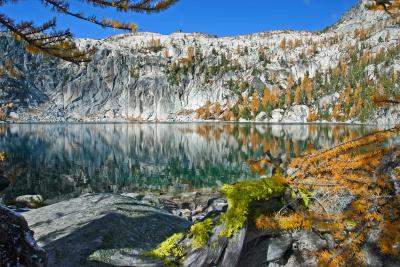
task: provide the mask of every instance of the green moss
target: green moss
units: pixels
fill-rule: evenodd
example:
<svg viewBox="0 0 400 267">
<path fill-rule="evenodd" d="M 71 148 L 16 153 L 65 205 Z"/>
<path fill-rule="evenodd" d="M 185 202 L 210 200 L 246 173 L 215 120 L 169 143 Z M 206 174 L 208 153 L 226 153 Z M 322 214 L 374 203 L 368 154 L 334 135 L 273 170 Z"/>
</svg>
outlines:
<svg viewBox="0 0 400 267">
<path fill-rule="evenodd" d="M 178 243 L 183 237 L 183 233 L 178 233 L 173 235 L 163 242 L 155 249 L 144 253 L 145 256 L 160 258 L 164 259 L 173 258 L 178 258 L 178 259 L 183 257 L 183 247 Z"/>
<path fill-rule="evenodd" d="M 231 185 L 225 185 L 221 188 L 221 192 L 224 194 L 228 201 L 229 208 L 227 212 L 224 216 L 224 221 L 225 225 L 223 230 L 221 232 L 221 236 L 231 237 L 234 233 L 244 227 L 249 210 L 249 205 L 252 201 L 261 200 L 265 200 L 282 195 L 286 187 L 279 182 L 273 177 L 271 178 L 267 178 L 255 181 L 245 181 Z"/>
<path fill-rule="evenodd" d="M 308 191 L 309 190 L 299 188 L 299 193 L 302 200 L 304 206 L 308 208 L 309 207 L 310 199 L 314 196 L 314 192 Z"/>
<path fill-rule="evenodd" d="M 191 226 L 190 231 L 190 232 L 193 236 L 192 239 L 192 243 L 194 248 L 199 248 L 205 246 L 207 243 L 211 232 L 214 226 L 214 223 L 211 218 L 209 218 L 201 222 L 195 224 Z"/>
</svg>

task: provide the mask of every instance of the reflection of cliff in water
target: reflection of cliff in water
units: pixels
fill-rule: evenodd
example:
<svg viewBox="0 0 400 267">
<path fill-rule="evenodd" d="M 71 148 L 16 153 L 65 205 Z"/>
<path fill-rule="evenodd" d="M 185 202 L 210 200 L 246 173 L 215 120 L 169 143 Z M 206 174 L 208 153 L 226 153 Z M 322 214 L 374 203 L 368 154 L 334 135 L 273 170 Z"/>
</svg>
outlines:
<svg viewBox="0 0 400 267">
<path fill-rule="evenodd" d="M 268 150 L 275 156 L 279 156 L 287 159 L 299 155 L 307 149 L 326 147 L 366 132 L 366 128 L 347 126 L 283 125 L 197 124 L 73 124 L 69 125 L 29 124 L 0 126 L 0 151 L 5 151 L 8 156 L 8 173 L 13 185 L 7 192 L 8 197 L 24 194 L 41 194 L 48 198 L 69 194 L 73 196 L 86 192 L 133 191 L 140 189 L 177 190 L 189 190 L 195 188 L 213 186 L 223 183 L 231 183 L 239 180 L 256 178 L 258 174 L 252 173 L 246 163 L 248 159 L 258 158 Z"/>
</svg>

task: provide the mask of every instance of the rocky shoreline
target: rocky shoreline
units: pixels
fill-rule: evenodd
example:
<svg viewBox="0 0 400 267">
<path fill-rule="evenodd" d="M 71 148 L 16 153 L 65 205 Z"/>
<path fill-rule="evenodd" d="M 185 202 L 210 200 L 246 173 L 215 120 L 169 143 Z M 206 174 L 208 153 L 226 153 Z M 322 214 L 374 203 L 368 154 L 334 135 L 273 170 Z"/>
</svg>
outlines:
<svg viewBox="0 0 400 267">
<path fill-rule="evenodd" d="M 203 222 L 208 218 L 216 218 L 229 207 L 224 199 L 198 193 L 185 193 L 178 197 L 128 193 L 123 195 L 115 194 L 89 194 L 23 213 L 39 244 L 46 250 L 48 257 L 48 266 L 74 267 L 79 266 L 165 266 L 163 260 L 145 256 L 147 251 L 155 248 L 163 241 L 175 233 L 187 232 L 194 223 Z M 256 229 L 249 219 L 246 227 L 240 230 L 231 237 L 221 237 L 222 226 L 214 227 L 209 237 L 208 245 L 195 249 L 188 237 L 180 242 L 187 250 L 181 266 L 201 266 L 259 266 L 278 267 L 317 266 L 317 259 L 311 255 L 322 249 L 332 249 L 335 245 L 332 236 L 304 230 L 286 231 L 262 230 Z M 373 237 L 363 248 L 367 266 L 398 266 L 396 260 L 376 253 Z M 260 205 L 272 207 L 277 200 L 273 199 L 268 201 L 253 203 L 253 208 Z"/>
<path fill-rule="evenodd" d="M 86 118 L 82 119 L 61 117 L 53 118 L 31 117 L 30 113 L 25 113 L 23 112 L 18 115 L 14 112 L 8 111 L 8 113 L 14 113 L 13 117 L 8 114 L 6 121 L 0 121 L 0 123 L 14 124 L 19 123 L 34 123 L 38 124 L 45 123 L 50 123 L 54 124 L 63 123 L 246 123 L 269 124 L 273 125 L 278 124 L 288 125 L 293 124 L 338 124 L 361 125 L 372 125 L 382 127 L 395 125 L 400 119 L 400 107 L 396 106 L 375 110 L 373 114 L 370 114 L 370 119 L 364 122 L 362 122 L 356 119 L 351 119 L 347 121 L 337 121 L 319 120 L 311 121 L 309 120 L 310 112 L 310 107 L 303 105 L 296 105 L 287 110 L 279 109 L 272 110 L 270 117 L 265 112 L 261 112 L 256 116 L 254 120 L 249 120 L 240 118 L 236 121 L 227 121 L 222 118 L 218 119 L 204 119 L 198 118 L 195 111 L 192 111 L 186 115 L 173 114 L 168 119 L 160 120 L 143 120 L 120 117 L 121 118 L 107 118 L 103 117 L 93 118 Z"/>
<path fill-rule="evenodd" d="M 22 257 L 25 264 L 28 260 L 36 263 L 26 265 L 39 267 L 52 266 L 74 267 L 79 266 L 146 266 L 157 267 L 166 266 L 165 258 L 150 257 L 149 253 L 173 236 L 175 242 L 166 244 L 180 246 L 177 255 L 164 254 L 166 258 L 172 256 L 172 263 L 179 262 L 179 266 L 195 267 L 200 266 L 218 266 L 225 267 L 238 266 L 303 267 L 318 266 L 317 251 L 333 249 L 337 244 L 330 232 L 303 229 L 281 230 L 272 229 L 264 230 L 256 227 L 253 217 L 261 208 L 264 212 L 278 210 L 284 205 L 294 210 L 304 208 L 301 197 L 294 201 L 289 189 L 267 198 L 258 198 L 250 202 L 243 227 L 234 232 L 229 236 L 223 233 L 228 222 L 223 219 L 231 209 L 236 210 L 223 188 L 220 193 L 213 190 L 199 192 L 171 193 L 154 193 L 148 192 L 115 194 L 109 193 L 87 194 L 27 211 L 20 215 L 0 205 L 0 219 L 8 223 L 0 224 L 0 233 L 8 238 L 18 236 L 15 244 L 0 238 L 0 252 L 5 250 L 4 244 L 8 244 L 7 250 L 21 253 L 12 259 L 7 259 L 11 264 Z M 365 266 L 376 267 L 382 266 L 399 267 L 399 258 L 382 255 L 376 246 L 378 237 L 373 231 L 361 248 L 364 258 Z M 327 210 L 332 213 L 345 210 L 352 199 L 351 195 L 341 194 Z M 243 186 L 252 192 L 264 183 L 270 187 L 274 178 L 264 178 L 259 181 L 240 182 L 227 187 Z M 45 202 L 40 196 L 21 196 L 15 199 L 18 203 L 33 207 Z M 197 235 L 205 234 L 205 239 L 196 245 L 195 241 L 194 226 L 200 231 Z M 397 156 L 388 157 L 386 164 L 394 167 L 398 165 Z M 242 195 L 250 191 L 239 191 Z M 253 187 L 245 187 L 250 182 Z M 316 190 L 315 195 L 322 193 Z M 2 262 L 6 262 L 3 255 Z"/>
<path fill-rule="evenodd" d="M 398 74 L 400 68 L 398 38 L 400 29 L 396 21 L 383 12 L 372 12 L 364 8 L 370 0 L 360 0 L 335 26 L 319 32 L 291 31 L 264 32 L 241 36 L 219 37 L 197 33 L 174 33 L 167 35 L 145 32 L 117 35 L 103 40 L 85 39 L 75 39 L 79 47 L 95 47 L 96 51 L 90 63 L 78 66 L 52 59 L 46 59 L 39 55 L 27 54 L 22 44 L 6 33 L 0 34 L 0 51 L 9 68 L 0 78 L 0 101 L 1 117 L 8 116 L 10 121 L 31 122 L 56 122 L 175 121 L 185 122 L 206 119 L 243 121 L 250 120 L 263 122 L 302 123 L 315 120 L 358 121 L 383 125 L 399 121 L 399 112 L 392 113 L 389 109 L 377 109 L 371 106 L 371 88 L 357 89 L 357 83 L 367 87 L 364 77 L 376 87 L 380 87 L 379 81 L 384 80 L 382 91 L 396 92 L 398 82 L 389 78 Z M 335 74 L 344 69 L 349 70 L 341 78 Z M 384 51 L 380 60 L 374 57 Z M 358 54 L 366 56 L 353 60 Z M 389 94 L 389 98 L 396 96 Z"/>
<path fill-rule="evenodd" d="M 152 249 L 175 232 L 181 232 L 188 228 L 191 224 L 204 219 L 216 213 L 226 211 L 227 203 L 216 190 L 203 190 L 203 192 L 171 193 L 148 192 L 136 193 L 109 194 L 105 193 L 95 194 L 86 194 L 79 197 L 65 200 L 59 199 L 44 199 L 39 195 L 26 195 L 17 197 L 8 208 L 0 203 L 0 220 L 8 223 L 0 225 L 0 263 L 18 264 L 17 259 L 21 258 L 20 264 L 26 264 L 32 257 L 36 263 L 31 262 L 26 266 L 72 266 L 129 266 L 162 266 L 162 261 L 149 259 L 142 256 L 144 251 Z M 21 254 L 13 254 L 12 251 L 22 251 Z M 122 235 L 120 232 L 121 227 L 125 229 Z M 18 247 L 27 247 L 22 250 Z M 8 240 L 14 239 L 14 243 Z"/>
</svg>

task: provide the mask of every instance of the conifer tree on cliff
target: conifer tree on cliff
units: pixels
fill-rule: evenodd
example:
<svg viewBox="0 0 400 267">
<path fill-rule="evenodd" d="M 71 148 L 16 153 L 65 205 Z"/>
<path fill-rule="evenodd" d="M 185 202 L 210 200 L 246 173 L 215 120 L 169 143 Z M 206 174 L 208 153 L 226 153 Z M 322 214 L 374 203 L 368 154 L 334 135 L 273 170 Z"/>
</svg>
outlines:
<svg viewBox="0 0 400 267">
<path fill-rule="evenodd" d="M 27 51 L 31 53 L 39 53 L 63 59 L 70 62 L 77 63 L 86 62 L 90 60 L 89 56 L 92 51 L 79 49 L 72 40 L 72 34 L 68 29 L 64 30 L 57 30 L 56 20 L 53 19 L 41 25 L 37 25 L 33 22 L 29 21 L 22 21 L 16 22 L 6 14 L 2 13 L 0 9 L 0 29 L 10 31 L 16 39 L 25 43 Z M 95 8 L 112 9 L 121 12 L 152 13 L 156 13 L 165 10 L 177 2 L 177 0 L 79 0 Z M 71 0 L 37 0 L 37 4 L 46 6 L 53 12 L 64 14 L 80 20 L 92 23 L 107 28 L 111 28 L 132 31 L 136 31 L 138 26 L 134 23 L 126 23 L 111 19 L 97 17 L 73 10 L 70 6 Z M 0 7 L 9 3 L 13 4 L 20 0 L 0 0 Z"/>
</svg>

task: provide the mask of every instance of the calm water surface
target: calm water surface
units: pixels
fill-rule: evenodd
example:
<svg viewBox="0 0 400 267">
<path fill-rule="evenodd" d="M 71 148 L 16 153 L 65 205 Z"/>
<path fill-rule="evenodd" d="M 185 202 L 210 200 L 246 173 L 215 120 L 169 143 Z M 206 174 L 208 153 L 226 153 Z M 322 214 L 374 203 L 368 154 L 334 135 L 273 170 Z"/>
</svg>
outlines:
<svg viewBox="0 0 400 267">
<path fill-rule="evenodd" d="M 338 143 L 374 130 L 365 126 L 327 125 L 271 125 L 190 123 L 186 124 L 26 124 L 0 126 L 0 150 L 7 153 L 7 176 L 11 179 L 12 185 L 5 193 L 6 199 L 25 194 L 42 194 L 46 199 L 74 197 L 87 192 L 131 192 L 147 190 L 174 191 L 188 191 L 208 187 L 215 187 L 221 184 L 256 178 L 261 174 L 270 174 L 272 168 L 268 164 L 261 169 L 255 170 L 248 164 L 248 160 L 258 159 L 268 151 L 275 157 L 279 157 L 285 162 L 311 148 L 316 149 L 330 147 Z"/>
</svg>

